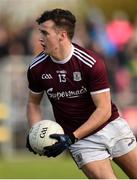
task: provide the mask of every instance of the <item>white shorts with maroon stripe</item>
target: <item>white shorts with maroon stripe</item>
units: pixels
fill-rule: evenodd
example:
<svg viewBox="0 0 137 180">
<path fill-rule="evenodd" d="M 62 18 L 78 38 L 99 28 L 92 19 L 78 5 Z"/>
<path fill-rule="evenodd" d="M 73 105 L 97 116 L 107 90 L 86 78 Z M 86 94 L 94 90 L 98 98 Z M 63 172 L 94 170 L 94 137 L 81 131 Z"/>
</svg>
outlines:
<svg viewBox="0 0 137 180">
<path fill-rule="evenodd" d="M 71 145 L 70 150 L 71 154 L 79 168 L 88 163 L 93 161 L 102 160 L 110 157 L 111 158 L 118 157 L 127 153 L 136 147 L 136 139 L 128 125 L 126 121 L 120 117 L 119 117 L 105 126 L 105 127 L 96 133 L 76 142 L 75 144 Z"/>
</svg>

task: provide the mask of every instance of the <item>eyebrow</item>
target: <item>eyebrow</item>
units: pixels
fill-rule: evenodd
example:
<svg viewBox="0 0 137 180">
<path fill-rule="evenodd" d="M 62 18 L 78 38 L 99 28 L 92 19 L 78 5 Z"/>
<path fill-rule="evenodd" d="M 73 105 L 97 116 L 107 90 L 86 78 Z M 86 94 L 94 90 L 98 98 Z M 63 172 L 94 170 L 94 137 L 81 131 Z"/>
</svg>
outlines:
<svg viewBox="0 0 137 180">
<path fill-rule="evenodd" d="M 46 30 L 39 29 L 39 31 L 43 33 L 43 34 L 48 33 Z"/>
</svg>

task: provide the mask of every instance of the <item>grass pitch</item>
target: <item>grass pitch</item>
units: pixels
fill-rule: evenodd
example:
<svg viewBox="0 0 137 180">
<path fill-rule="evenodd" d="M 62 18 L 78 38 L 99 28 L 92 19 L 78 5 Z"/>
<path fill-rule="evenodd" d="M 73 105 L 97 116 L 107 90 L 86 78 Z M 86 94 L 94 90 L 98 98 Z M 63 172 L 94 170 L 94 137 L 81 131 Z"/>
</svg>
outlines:
<svg viewBox="0 0 137 180">
<path fill-rule="evenodd" d="M 21 154 L 16 156 L 6 160 L 7 159 L 0 158 L 0 179 L 87 179 L 80 169 L 78 169 L 74 161 L 69 157 L 65 155 L 55 158 L 51 158 L 41 157 L 33 155 L 23 155 Z M 129 178 L 121 171 L 123 170 L 119 169 L 113 162 L 113 166 L 116 173 L 119 179 L 124 179 Z"/>
</svg>

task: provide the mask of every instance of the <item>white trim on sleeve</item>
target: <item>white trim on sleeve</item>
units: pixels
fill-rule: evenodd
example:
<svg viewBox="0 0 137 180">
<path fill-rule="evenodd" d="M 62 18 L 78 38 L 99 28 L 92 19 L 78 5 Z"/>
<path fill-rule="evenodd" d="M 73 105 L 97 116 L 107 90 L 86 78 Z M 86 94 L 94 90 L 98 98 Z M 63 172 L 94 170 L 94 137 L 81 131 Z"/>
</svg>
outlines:
<svg viewBox="0 0 137 180">
<path fill-rule="evenodd" d="M 91 95 L 97 94 L 105 92 L 110 91 L 110 88 L 105 88 L 107 89 L 97 90 L 99 91 L 90 92 Z"/>
<path fill-rule="evenodd" d="M 43 92 L 44 91 L 40 92 L 35 92 L 29 89 L 33 94 L 42 94 Z"/>
</svg>

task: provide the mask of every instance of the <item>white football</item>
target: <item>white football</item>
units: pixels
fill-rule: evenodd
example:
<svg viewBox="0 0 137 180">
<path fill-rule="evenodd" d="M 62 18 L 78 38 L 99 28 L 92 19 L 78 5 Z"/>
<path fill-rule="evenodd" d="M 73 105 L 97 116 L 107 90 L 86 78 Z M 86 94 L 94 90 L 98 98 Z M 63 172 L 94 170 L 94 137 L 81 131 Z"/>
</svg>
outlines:
<svg viewBox="0 0 137 180">
<path fill-rule="evenodd" d="M 48 137 L 52 134 L 64 134 L 63 128 L 56 122 L 51 120 L 44 120 L 40 121 L 33 125 L 29 132 L 29 142 L 33 150 L 39 154 L 43 155 L 43 148 L 47 146 L 53 145 L 58 140 Z"/>
</svg>

